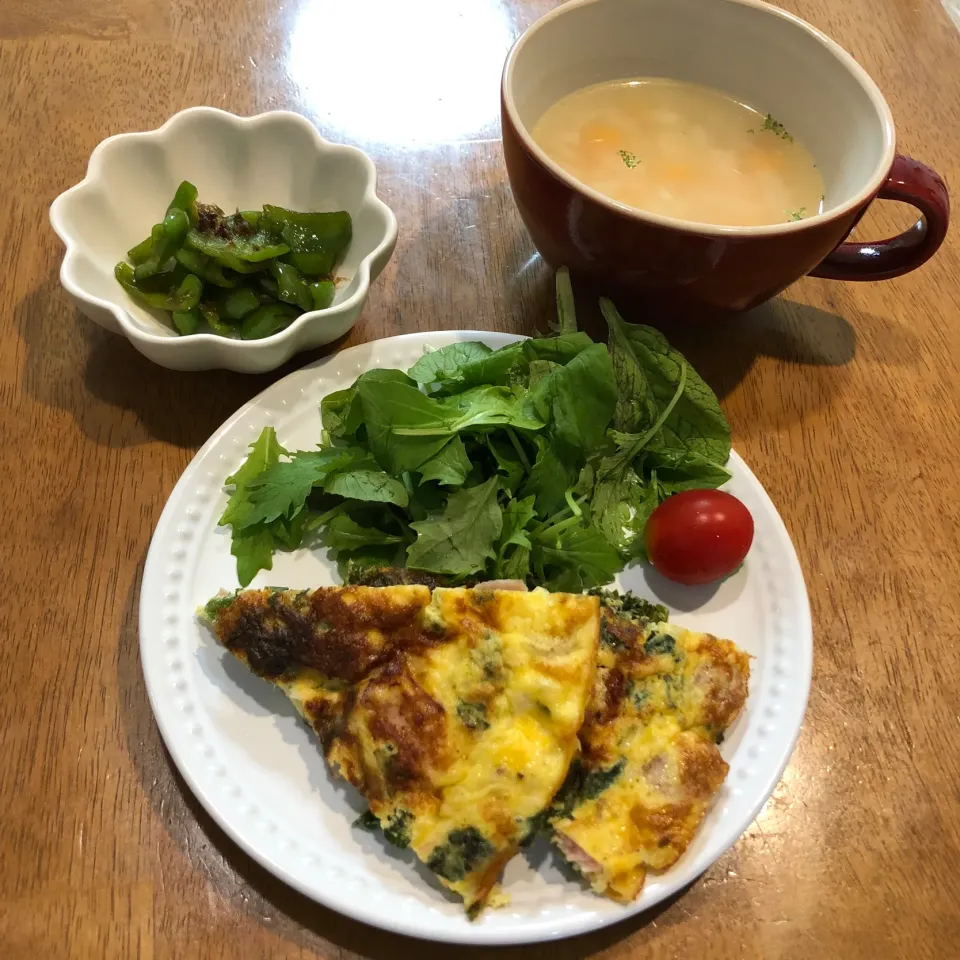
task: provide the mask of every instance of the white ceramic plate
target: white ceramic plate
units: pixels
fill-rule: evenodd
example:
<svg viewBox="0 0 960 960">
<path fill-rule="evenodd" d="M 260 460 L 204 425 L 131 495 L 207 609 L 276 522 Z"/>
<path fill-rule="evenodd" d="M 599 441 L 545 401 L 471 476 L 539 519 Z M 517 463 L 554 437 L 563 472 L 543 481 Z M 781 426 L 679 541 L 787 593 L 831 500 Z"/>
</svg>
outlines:
<svg viewBox="0 0 960 960">
<path fill-rule="evenodd" d="M 750 509 L 756 525 L 755 541 L 742 571 L 715 589 L 677 587 L 638 566 L 621 575 L 621 586 L 668 603 L 678 623 L 733 639 L 754 656 L 748 704 L 721 747 L 731 773 L 686 855 L 667 873 L 649 877 L 639 900 L 627 907 L 597 897 L 562 874 L 542 841 L 507 865 L 503 886 L 512 903 L 469 922 L 460 907 L 407 852 L 396 852 L 350 823 L 365 806 L 351 788 L 329 776 L 315 741 L 280 691 L 254 676 L 215 643 L 195 619 L 195 609 L 219 590 L 238 586 L 228 529 L 215 527 L 226 500 L 221 486 L 265 425 L 272 424 L 287 449 L 315 447 L 320 435 L 319 401 L 326 393 L 347 387 L 361 372 L 374 367 L 409 367 L 428 346 L 437 348 L 458 340 L 481 340 L 495 349 L 518 338 L 509 335 L 474 332 L 436 332 L 395 337 L 351 348 L 296 372 L 273 385 L 230 418 L 201 449 L 172 492 L 151 543 L 142 584 L 140 611 L 141 657 L 150 700 L 167 747 L 188 784 L 212 816 L 239 845 L 277 876 L 320 903 L 367 923 L 408 935 L 460 943 L 499 944 L 539 941 L 583 933 L 639 913 L 688 884 L 713 863 L 745 830 L 776 786 L 798 735 L 809 689 L 812 657 L 811 623 L 804 582 L 789 536 L 771 501 L 739 456 L 732 454 L 730 488 Z M 252 586 L 279 585 L 302 588 L 337 583 L 335 566 L 324 554 L 300 551 L 275 558 L 274 570 L 261 573 Z"/>
</svg>

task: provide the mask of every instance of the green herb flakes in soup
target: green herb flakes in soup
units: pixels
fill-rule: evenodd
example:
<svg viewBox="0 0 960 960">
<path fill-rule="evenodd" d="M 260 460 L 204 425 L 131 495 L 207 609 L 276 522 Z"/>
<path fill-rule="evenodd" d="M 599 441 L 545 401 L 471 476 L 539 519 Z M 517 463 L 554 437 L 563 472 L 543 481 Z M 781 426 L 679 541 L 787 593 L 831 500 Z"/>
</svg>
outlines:
<svg viewBox="0 0 960 960">
<path fill-rule="evenodd" d="M 532 129 L 533 138 L 546 154 L 576 179 L 619 202 L 649 212 L 692 222 L 736 226 L 764 225 L 804 219 L 822 210 L 824 184 L 811 154 L 778 119 L 758 111 L 717 90 L 691 83 L 659 78 L 605 82 L 577 90 L 549 107 Z"/>
</svg>

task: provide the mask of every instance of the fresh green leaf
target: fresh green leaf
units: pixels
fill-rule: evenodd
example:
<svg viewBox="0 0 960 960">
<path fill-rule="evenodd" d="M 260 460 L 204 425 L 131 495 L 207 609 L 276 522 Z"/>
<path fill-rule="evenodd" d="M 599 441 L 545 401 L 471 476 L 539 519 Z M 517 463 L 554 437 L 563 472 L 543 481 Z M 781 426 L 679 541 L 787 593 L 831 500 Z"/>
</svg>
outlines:
<svg viewBox="0 0 960 960">
<path fill-rule="evenodd" d="M 519 546 L 506 557 L 500 568 L 500 574 L 501 578 L 526 581 L 530 573 L 531 548 Z"/>
<path fill-rule="evenodd" d="M 358 379 L 356 386 L 361 399 L 364 421 L 371 450 L 382 467 L 394 476 L 416 469 L 427 460 L 439 453 L 452 433 L 449 429 L 449 417 L 441 403 L 422 394 L 411 378 L 398 379 L 389 371 L 374 370 Z M 398 437 L 397 428 L 419 428 L 428 430 L 427 435 Z"/>
<path fill-rule="evenodd" d="M 408 563 L 411 568 L 460 577 L 482 571 L 487 560 L 495 556 L 494 544 L 501 533 L 503 521 L 501 509 L 497 502 L 499 479 L 494 475 L 484 483 L 475 487 L 460 490 L 450 496 L 444 513 L 410 525 L 417 535 L 417 540 L 408 548 Z"/>
<path fill-rule="evenodd" d="M 269 522 L 279 517 L 293 518 L 304 506 L 313 486 L 322 482 L 324 478 L 334 470 L 341 469 L 365 454 L 350 448 L 327 448 L 319 451 L 299 452 L 293 455 L 293 459 L 272 464 L 250 482 L 247 487 L 249 510 L 233 522 L 234 529 L 244 529 L 262 521 Z"/>
<path fill-rule="evenodd" d="M 362 526 L 345 514 L 338 514 L 331 519 L 324 529 L 324 541 L 331 548 L 337 550 L 355 550 L 366 547 L 375 546 L 386 546 L 403 543 L 403 537 L 380 530 Z"/>
<path fill-rule="evenodd" d="M 225 486 L 234 486 L 234 490 L 230 497 L 226 508 L 219 521 L 220 526 L 232 524 L 248 510 L 247 486 L 268 467 L 278 462 L 281 455 L 287 455 L 287 451 L 278 443 L 274 427 L 265 427 L 255 442 L 250 447 L 250 452 L 241 466 L 225 480 Z"/>
<path fill-rule="evenodd" d="M 643 449 L 639 459 L 644 474 L 649 476 L 655 473 L 661 500 L 674 493 L 692 489 L 704 489 L 720 487 L 730 479 L 731 475 L 726 468 L 691 450 L 665 447 L 651 444 Z"/>
<path fill-rule="evenodd" d="M 575 333 L 577 329 L 575 310 L 575 305 L 569 269 L 564 266 L 557 270 L 555 278 L 558 321 L 558 330 L 561 335 Z"/>
<path fill-rule="evenodd" d="M 675 395 L 677 386 L 685 374 L 683 391 L 662 427 L 659 437 L 663 445 L 690 450 L 718 464 L 725 464 L 730 454 L 730 428 L 714 393 L 677 350 L 672 348 L 660 332 L 650 327 L 625 323 L 609 300 L 601 300 L 601 308 L 610 328 L 611 348 L 615 357 L 620 356 L 622 366 L 625 362 L 624 350 L 631 353 L 644 377 L 657 412 L 663 410 Z M 646 421 L 638 417 L 632 425 L 623 423 L 619 416 L 615 422 L 616 428 L 638 432 L 655 421 L 656 415 L 651 415 L 651 407 L 645 406 Z M 621 397 L 629 387 L 618 378 Z M 631 386 L 636 384 L 636 377 L 630 379 Z"/>
<path fill-rule="evenodd" d="M 234 529 L 232 534 L 231 553 L 237 560 L 237 575 L 241 587 L 246 587 L 261 569 L 272 570 L 272 560 L 275 544 L 273 533 L 262 523 L 248 529 L 240 530 Z"/>
<path fill-rule="evenodd" d="M 599 530 L 589 525 L 577 524 L 554 534 L 550 528 L 533 536 L 534 556 L 534 565 L 550 566 L 575 573 L 583 588 L 602 585 L 611 582 L 624 564 L 618 551 Z"/>
<path fill-rule="evenodd" d="M 554 448 L 545 437 L 537 436 L 538 454 L 529 477 L 521 490 L 522 496 L 535 495 L 537 512 L 542 516 L 547 517 L 560 507 L 564 500 L 565 491 L 575 482 L 576 476 L 573 470 L 558 457 Z"/>
<path fill-rule="evenodd" d="M 472 341 L 454 343 L 425 354 L 409 369 L 408 375 L 421 385 L 463 380 L 463 369 L 472 363 L 484 359 L 494 351 L 483 343 Z"/>
<path fill-rule="evenodd" d="M 527 529 L 535 515 L 535 498 L 530 496 L 520 500 L 511 500 L 503 510 L 503 525 L 497 548 L 497 556 L 496 573 L 497 577 L 511 579 L 525 579 L 529 571 L 529 554 L 532 546 Z"/>
<path fill-rule="evenodd" d="M 363 423 L 363 409 L 358 390 L 355 385 L 347 389 L 329 394 L 321 400 L 321 415 L 323 428 L 333 437 L 338 438 L 354 437 Z"/>
<path fill-rule="evenodd" d="M 542 420 L 550 424 L 549 431 L 557 444 L 559 456 L 575 461 L 584 458 L 600 445 L 613 415 L 617 400 L 617 389 L 610 356 L 603 344 L 596 344 L 581 352 L 566 365 L 555 370 L 540 382 L 532 392 L 532 404 Z"/>
<path fill-rule="evenodd" d="M 295 514 L 291 520 L 281 516 L 267 525 L 278 546 L 288 550 L 297 549 L 302 543 L 309 511 L 303 510 Z"/>
<path fill-rule="evenodd" d="M 562 369 L 561 365 L 549 360 L 536 359 L 531 361 L 529 365 L 528 376 L 528 387 L 533 390 L 540 382 L 546 378 L 556 370 Z"/>
<path fill-rule="evenodd" d="M 499 542 L 500 553 L 508 546 L 513 545 L 531 547 L 529 538 L 525 531 L 528 526 L 535 516 L 534 497 L 530 496 L 520 500 L 511 500 L 503 510 L 502 519 L 502 529 Z"/>
<path fill-rule="evenodd" d="M 629 467 L 620 474 L 597 481 L 590 500 L 590 514 L 595 524 L 604 537 L 619 550 L 624 559 L 630 559 L 642 552 L 643 532 L 650 515 L 660 502 L 657 489 L 654 484 L 644 484 L 635 471 Z"/>
<path fill-rule="evenodd" d="M 340 470 L 329 476 L 323 484 L 325 492 L 360 501 L 392 503 L 404 508 L 409 503 L 409 496 L 402 482 L 391 477 L 381 469 L 364 467 Z"/>
<path fill-rule="evenodd" d="M 611 303 L 608 309 L 602 309 L 610 330 L 608 349 L 614 370 L 618 393 L 613 425 L 618 431 L 629 433 L 638 432 L 648 427 L 655 421 L 658 411 L 657 404 L 642 364 L 632 349 L 626 331 L 626 326 Z"/>
<path fill-rule="evenodd" d="M 471 462 L 468 457 L 463 441 L 459 436 L 455 436 L 443 448 L 440 452 L 423 463 L 419 469 L 422 481 L 434 481 L 447 486 L 460 486 L 464 483 L 471 468 Z"/>
<path fill-rule="evenodd" d="M 571 332 L 552 337 L 526 340 L 523 344 L 524 350 L 529 360 L 537 359 L 550 361 L 563 365 L 568 363 L 583 351 L 592 346 L 593 342 L 586 333 L 578 332 Z"/>
<path fill-rule="evenodd" d="M 493 426 L 506 426 L 529 431 L 537 431 L 543 428 L 544 422 L 528 410 L 519 393 L 507 387 L 484 385 L 475 387 L 440 401 L 435 401 L 442 409 L 447 417 L 445 428 L 449 433 L 453 433 Z M 398 427 L 397 432 L 402 435 L 425 435 L 435 428 L 410 428 Z"/>
<path fill-rule="evenodd" d="M 486 435 L 485 441 L 496 463 L 498 472 L 501 477 L 501 486 L 506 493 L 512 497 L 523 480 L 527 472 L 527 466 L 518 458 L 524 454 L 521 442 L 515 433 L 511 437 L 510 432 L 506 430 L 506 439 L 502 433 Z"/>
<path fill-rule="evenodd" d="M 458 376 L 457 382 L 466 387 L 472 387 L 484 385 L 506 385 L 521 376 L 525 367 L 523 342 L 515 342 L 463 365 Z"/>
</svg>

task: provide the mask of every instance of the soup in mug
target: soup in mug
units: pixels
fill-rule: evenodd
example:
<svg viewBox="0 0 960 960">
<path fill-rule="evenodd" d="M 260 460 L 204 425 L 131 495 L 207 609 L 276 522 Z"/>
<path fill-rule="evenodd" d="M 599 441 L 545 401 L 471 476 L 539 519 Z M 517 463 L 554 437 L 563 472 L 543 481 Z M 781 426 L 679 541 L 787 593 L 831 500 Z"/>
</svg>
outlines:
<svg viewBox="0 0 960 960">
<path fill-rule="evenodd" d="M 686 221 L 729 226 L 769 225 L 813 216 L 822 210 L 825 186 L 811 154 L 781 123 L 719 91 L 702 85 L 662 78 L 641 78 L 596 84 L 570 93 L 548 108 L 531 130 L 534 140 L 552 160 L 578 180 L 618 202 L 646 211 Z"/>
</svg>

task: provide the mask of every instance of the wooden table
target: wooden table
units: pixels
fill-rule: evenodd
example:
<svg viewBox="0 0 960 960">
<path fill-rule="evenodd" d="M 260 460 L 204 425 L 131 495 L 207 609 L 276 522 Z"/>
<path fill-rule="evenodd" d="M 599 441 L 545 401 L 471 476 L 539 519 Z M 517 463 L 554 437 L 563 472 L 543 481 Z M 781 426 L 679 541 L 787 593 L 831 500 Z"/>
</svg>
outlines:
<svg viewBox="0 0 960 960">
<path fill-rule="evenodd" d="M 465 327 L 527 332 L 550 316 L 551 286 L 512 205 L 498 140 L 498 73 L 511 39 L 553 3 L 491 0 L 247 0 L 6 0 L 0 20 L 0 210 L 0 440 L 4 518 L 0 531 L 0 731 L 0 957 L 9 958 L 447 957 L 454 951 L 387 935 L 340 917 L 293 892 L 240 852 L 202 811 L 170 764 L 148 706 L 137 651 L 137 601 L 145 552 L 165 499 L 197 448 L 228 414 L 280 375 L 178 374 L 156 367 L 70 308 L 56 278 L 62 250 L 45 217 L 51 198 L 81 177 L 91 149 L 109 133 L 156 127 L 180 108 L 203 102 L 246 114 L 283 107 L 304 112 L 329 136 L 363 145 L 380 165 L 380 194 L 399 215 L 401 242 L 348 343 L 416 330 Z M 960 956 L 960 549 L 960 415 L 960 243 L 955 230 L 933 263 L 902 280 L 861 286 L 806 279 L 764 309 L 679 342 L 722 396 L 739 449 L 777 503 L 795 540 L 811 593 L 817 642 L 813 691 L 800 743 L 774 797 L 735 847 L 686 892 L 660 910 L 584 939 L 502 953 L 508 957 L 753 958 L 944 958 Z M 794 0 L 786 4 L 845 44 L 888 93 L 902 147 L 960 184 L 960 38 L 936 0 Z M 859 233 L 873 239 L 904 227 L 911 212 L 888 203 L 871 213 Z"/>
</svg>

